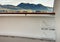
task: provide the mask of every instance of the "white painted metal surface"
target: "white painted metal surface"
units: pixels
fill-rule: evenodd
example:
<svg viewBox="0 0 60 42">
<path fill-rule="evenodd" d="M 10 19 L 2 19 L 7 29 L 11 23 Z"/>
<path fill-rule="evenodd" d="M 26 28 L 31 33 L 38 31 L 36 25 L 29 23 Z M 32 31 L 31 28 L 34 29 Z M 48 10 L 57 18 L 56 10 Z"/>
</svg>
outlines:
<svg viewBox="0 0 60 42">
<path fill-rule="evenodd" d="M 40 17 L 36 16 L 38 17 L 31 16 L 33 17 L 25 16 L 27 17 L 22 16 L 24 17 L 0 17 L 0 35 L 6 35 L 19 36 L 26 37 L 39 38 L 45 38 L 54 39 L 55 41 L 56 36 L 54 35 L 56 35 L 55 31 L 51 30 L 48 30 L 52 28 L 53 29 L 55 29 L 55 18 L 53 17 L 48 17 L 44 16 L 46 17 L 41 16 L 43 17 L 38 16 Z M 46 30 L 41 30 L 41 28 L 45 29 L 43 28 L 49 28 Z"/>
</svg>

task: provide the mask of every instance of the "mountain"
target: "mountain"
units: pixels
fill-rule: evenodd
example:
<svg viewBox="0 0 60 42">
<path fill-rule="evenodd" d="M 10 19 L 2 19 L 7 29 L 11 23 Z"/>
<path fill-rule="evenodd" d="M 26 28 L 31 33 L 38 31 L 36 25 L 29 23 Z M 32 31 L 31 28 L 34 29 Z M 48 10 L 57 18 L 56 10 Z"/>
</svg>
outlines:
<svg viewBox="0 0 60 42">
<path fill-rule="evenodd" d="M 52 9 L 52 7 L 43 6 L 42 4 L 35 4 L 23 3 L 19 3 L 21 4 L 17 5 L 17 7 L 20 7 L 24 9 L 29 9 L 39 11 L 43 11 L 41 10 L 48 11 L 53 11 L 49 9 Z"/>
<path fill-rule="evenodd" d="M 21 10 L 23 9 L 21 8 L 16 6 L 10 5 L 0 5 L 0 13 L 17 13 Z"/>
<path fill-rule="evenodd" d="M 17 10 L 21 9 L 21 8 L 16 6 L 10 5 L 0 5 L 0 7 L 8 9 Z"/>
<path fill-rule="evenodd" d="M 21 3 L 16 6 L 12 5 L 0 5 L 0 12 L 22 12 L 20 11 L 25 12 L 53 12 L 53 8 L 52 7 L 48 7 L 41 4 L 35 4 L 25 3 Z"/>
<path fill-rule="evenodd" d="M 47 7 L 47 8 L 49 12 L 53 12 L 53 8 L 51 7 Z"/>
</svg>

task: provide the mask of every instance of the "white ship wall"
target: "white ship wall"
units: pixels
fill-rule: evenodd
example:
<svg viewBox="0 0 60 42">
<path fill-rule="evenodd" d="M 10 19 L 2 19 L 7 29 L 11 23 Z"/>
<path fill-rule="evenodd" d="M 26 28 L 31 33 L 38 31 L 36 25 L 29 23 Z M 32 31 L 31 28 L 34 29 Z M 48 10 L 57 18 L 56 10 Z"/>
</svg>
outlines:
<svg viewBox="0 0 60 42">
<path fill-rule="evenodd" d="M 0 35 L 12 35 L 12 36 L 32 37 L 32 38 L 39 38 L 42 39 L 42 38 L 49 38 L 49 39 L 54 39 L 55 40 L 55 30 L 50 30 L 50 29 L 55 29 L 55 17 L 47 17 L 46 16 L 44 17 L 44 16 L 41 16 L 39 17 L 39 16 L 34 17 L 34 16 L 28 17 L 28 16 L 20 16 L 21 17 L 17 16 L 16 17 L 14 16 L 14 17 L 10 16 L 9 17 L 8 16 L 6 17 L 6 16 L 0 16 Z M 46 28 L 47 28 L 47 29 Z M 45 29 L 46 29 L 46 30 Z"/>
</svg>

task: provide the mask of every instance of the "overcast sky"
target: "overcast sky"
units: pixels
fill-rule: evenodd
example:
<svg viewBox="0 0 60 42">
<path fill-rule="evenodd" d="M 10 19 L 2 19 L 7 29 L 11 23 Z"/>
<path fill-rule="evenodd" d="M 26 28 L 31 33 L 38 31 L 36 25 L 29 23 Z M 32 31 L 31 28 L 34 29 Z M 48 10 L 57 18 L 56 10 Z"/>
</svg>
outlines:
<svg viewBox="0 0 60 42">
<path fill-rule="evenodd" d="M 36 4 L 40 4 L 40 3 L 46 6 L 53 7 L 54 0 L 0 0 L 0 4 L 4 5 L 8 4 L 15 5 L 15 6 L 21 3 L 31 3 Z"/>
</svg>

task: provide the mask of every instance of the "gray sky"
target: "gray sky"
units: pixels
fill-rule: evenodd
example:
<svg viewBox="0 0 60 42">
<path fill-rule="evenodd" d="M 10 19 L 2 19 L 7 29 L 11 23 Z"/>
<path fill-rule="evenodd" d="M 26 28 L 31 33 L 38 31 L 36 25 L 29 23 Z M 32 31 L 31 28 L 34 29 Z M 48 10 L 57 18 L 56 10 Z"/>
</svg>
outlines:
<svg viewBox="0 0 60 42">
<path fill-rule="evenodd" d="M 4 5 L 8 4 L 15 5 L 15 6 L 23 2 L 26 3 L 31 3 L 36 4 L 40 4 L 40 3 L 46 6 L 54 7 L 53 6 L 54 0 L 0 0 L 0 4 Z"/>
</svg>

